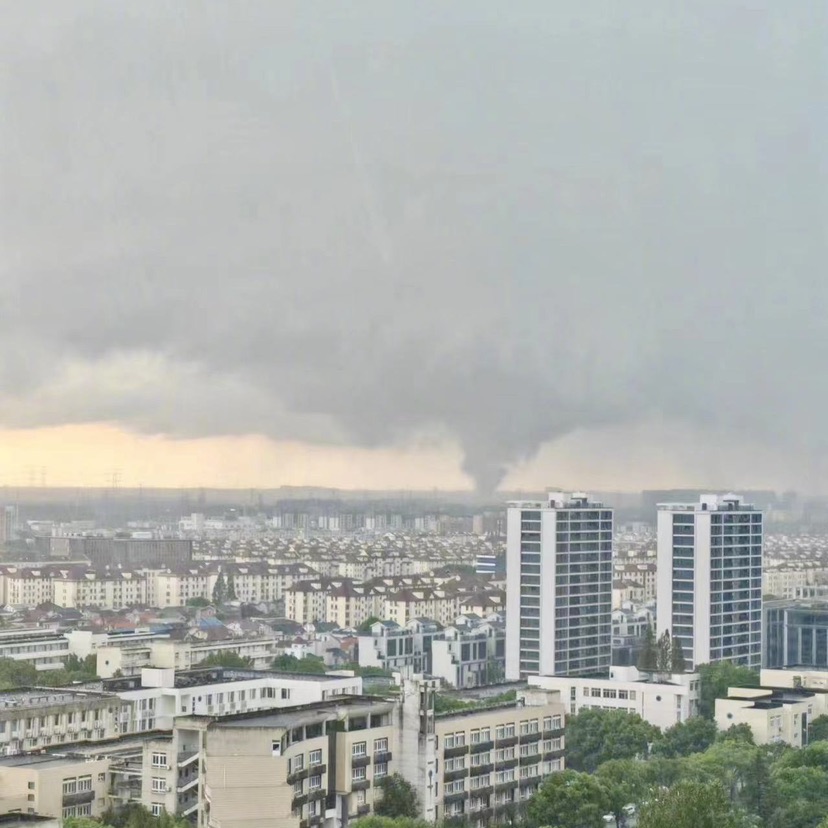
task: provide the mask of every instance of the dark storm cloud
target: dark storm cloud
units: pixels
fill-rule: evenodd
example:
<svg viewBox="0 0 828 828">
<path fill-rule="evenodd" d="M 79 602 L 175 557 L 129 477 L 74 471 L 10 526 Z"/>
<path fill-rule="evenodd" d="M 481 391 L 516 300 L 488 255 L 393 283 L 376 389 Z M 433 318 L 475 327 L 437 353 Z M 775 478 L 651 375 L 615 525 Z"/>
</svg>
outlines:
<svg viewBox="0 0 828 828">
<path fill-rule="evenodd" d="M 723 423 L 771 444 L 824 447 L 822 413 L 826 400 L 826 180 L 824 3 L 808 0 L 752 8 L 735 0 L 706 3 L 467 3 L 69 3 L 3 5 L 0 229 L 0 420 L 12 426 L 108 419 L 145 431 L 182 435 L 260 432 L 283 438 L 382 446 L 428 429 L 451 432 L 463 445 L 467 468 L 482 487 L 494 487 L 507 467 L 571 429 L 662 418 L 720 431 Z"/>
</svg>

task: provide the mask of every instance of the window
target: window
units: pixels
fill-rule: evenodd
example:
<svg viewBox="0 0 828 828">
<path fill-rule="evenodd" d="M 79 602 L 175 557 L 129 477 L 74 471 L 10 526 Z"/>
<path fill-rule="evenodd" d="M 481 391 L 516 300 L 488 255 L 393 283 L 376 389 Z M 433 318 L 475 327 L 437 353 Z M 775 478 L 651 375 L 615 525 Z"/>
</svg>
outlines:
<svg viewBox="0 0 828 828">
<path fill-rule="evenodd" d="M 152 777 L 151 782 L 151 790 L 154 792 L 165 792 L 166 788 L 166 783 L 164 778 L 160 777 Z"/>
<path fill-rule="evenodd" d="M 99 782 L 104 782 L 106 779 L 106 773 L 104 772 L 100 772 L 102 773 L 98 773 L 97 780 Z"/>
<path fill-rule="evenodd" d="M 388 763 L 377 763 L 374 767 L 374 778 L 380 778 L 388 775 Z"/>
<path fill-rule="evenodd" d="M 302 780 L 293 783 L 293 796 L 301 796 L 303 792 L 303 784 L 304 784 Z"/>
<path fill-rule="evenodd" d="M 162 803 L 153 802 L 151 805 L 151 812 L 153 816 L 158 817 L 162 815 L 164 810 L 164 807 Z"/>
<path fill-rule="evenodd" d="M 303 770 L 304 766 L 304 754 L 298 754 L 290 759 L 288 765 L 289 773 L 295 773 Z"/>
<path fill-rule="evenodd" d="M 628 691 L 624 690 L 618 690 L 618 698 L 620 699 L 624 699 L 624 700 L 628 699 Z"/>
<path fill-rule="evenodd" d="M 629 698 L 631 701 L 635 701 L 636 697 L 637 691 L 633 690 L 629 690 Z"/>
<path fill-rule="evenodd" d="M 367 795 L 365 790 L 360 790 L 356 792 L 356 800 L 358 805 L 362 805 L 366 804 L 367 799 Z"/>
<path fill-rule="evenodd" d="M 389 739 L 385 738 L 374 740 L 374 753 L 382 753 L 387 752 L 388 748 L 388 740 Z"/>
<path fill-rule="evenodd" d="M 460 779 L 445 784 L 444 789 L 446 795 L 454 793 L 459 793 L 465 791 L 465 779 Z"/>
<path fill-rule="evenodd" d="M 309 756 L 309 765 L 312 766 L 318 765 L 322 763 L 322 753 L 321 749 L 310 751 Z"/>
<path fill-rule="evenodd" d="M 309 778 L 309 790 L 316 790 L 321 789 L 322 785 L 322 778 L 321 774 L 317 774 L 319 775 L 314 775 Z"/>
<path fill-rule="evenodd" d="M 363 767 L 356 767 L 352 769 L 352 782 L 364 781 L 367 777 L 366 773 L 366 769 L 363 765 Z"/>
<path fill-rule="evenodd" d="M 480 741 L 484 743 L 490 741 L 491 741 L 491 729 L 488 727 L 484 728 L 481 728 L 480 733 Z"/>
<path fill-rule="evenodd" d="M 367 755 L 367 743 L 363 741 L 352 744 L 352 757 L 356 758 L 359 757 L 363 757 Z"/>
<path fill-rule="evenodd" d="M 77 787 L 78 792 L 91 791 L 92 789 L 92 780 L 91 776 L 87 776 L 79 777 Z"/>
<path fill-rule="evenodd" d="M 30 782 L 32 781 L 28 782 L 28 789 L 30 790 L 34 790 L 35 788 L 35 782 Z"/>
<path fill-rule="evenodd" d="M 281 691 L 281 698 L 284 700 L 290 699 L 290 690 L 286 688 L 282 688 Z"/>
<path fill-rule="evenodd" d="M 615 689 L 611 689 L 605 688 L 603 691 L 603 698 L 611 699 L 617 697 L 617 692 Z"/>
<path fill-rule="evenodd" d="M 601 698 L 601 689 L 599 688 L 592 688 L 591 693 L 591 697 L 596 698 Z"/>
<path fill-rule="evenodd" d="M 63 787 L 63 795 L 69 795 L 73 794 L 77 792 L 77 781 L 75 777 L 70 779 L 64 779 L 62 789 Z"/>
<path fill-rule="evenodd" d="M 167 754 L 160 752 L 153 752 L 151 756 L 151 765 L 156 768 L 163 767 L 167 767 Z"/>
</svg>

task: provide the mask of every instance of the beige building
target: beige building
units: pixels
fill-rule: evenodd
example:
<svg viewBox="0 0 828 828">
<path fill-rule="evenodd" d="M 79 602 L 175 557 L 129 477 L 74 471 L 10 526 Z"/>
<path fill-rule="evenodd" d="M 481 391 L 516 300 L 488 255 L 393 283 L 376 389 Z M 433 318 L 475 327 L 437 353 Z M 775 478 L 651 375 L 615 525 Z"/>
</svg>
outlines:
<svg viewBox="0 0 828 828">
<path fill-rule="evenodd" d="M 399 733 L 401 739 L 399 770 L 418 790 L 423 819 L 438 824 L 449 818 L 465 818 L 473 828 L 480 828 L 494 820 L 505 824 L 537 789 L 544 778 L 563 769 L 565 744 L 564 730 L 565 710 L 559 693 L 532 688 L 521 690 L 515 703 L 496 703 L 460 712 L 433 715 L 433 696 L 440 682 L 419 678 L 403 683 L 403 719 Z"/>
<path fill-rule="evenodd" d="M 74 758 L 47 754 L 0 758 L 0 817 L 10 814 L 35 815 L 63 819 L 80 816 L 99 817 L 108 806 L 108 781 L 109 759 Z"/>
<path fill-rule="evenodd" d="M 75 568 L 60 575 L 52 580 L 54 603 L 65 608 L 93 607 L 114 609 L 147 604 L 147 579 L 143 573 L 125 570 L 107 570 L 99 571 L 83 568 Z"/>
<path fill-rule="evenodd" d="M 748 724 L 752 729 L 755 743 L 760 745 L 782 743 L 795 747 L 802 747 L 808 743 L 810 723 L 817 717 L 828 713 L 828 689 L 807 689 L 803 687 L 758 687 L 754 688 L 729 688 L 727 698 L 718 698 L 715 703 L 715 720 L 720 730 L 725 730 L 735 724 Z"/>
<path fill-rule="evenodd" d="M 195 814 L 201 828 L 238 828 L 254 825 L 258 828 L 306 828 L 324 824 L 345 826 L 349 820 L 371 813 L 378 779 L 393 772 L 394 702 L 362 697 L 347 697 L 340 700 L 271 712 L 223 718 L 189 717 L 177 721 L 171 740 L 148 743 L 150 783 L 144 783 L 152 810 L 171 809 L 189 815 Z"/>
</svg>

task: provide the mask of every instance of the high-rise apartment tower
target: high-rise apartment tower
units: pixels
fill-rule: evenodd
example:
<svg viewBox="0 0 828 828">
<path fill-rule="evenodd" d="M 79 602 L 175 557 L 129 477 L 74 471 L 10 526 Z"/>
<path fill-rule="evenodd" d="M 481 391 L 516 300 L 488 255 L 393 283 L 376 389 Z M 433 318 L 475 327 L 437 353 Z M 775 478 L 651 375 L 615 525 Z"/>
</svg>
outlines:
<svg viewBox="0 0 828 828">
<path fill-rule="evenodd" d="M 762 643 L 762 576 L 763 514 L 738 496 L 703 495 L 695 504 L 659 504 L 657 518 L 657 620 L 658 634 L 668 631 L 681 642 L 688 667 L 696 668 L 701 664 L 728 661 L 758 669 L 761 665 Z"/>
<path fill-rule="evenodd" d="M 552 492 L 542 502 L 509 502 L 507 512 L 507 586 L 506 675 L 508 680 L 517 680 L 528 675 L 607 676 L 610 669 L 613 512 L 602 504 L 590 501 L 586 494 Z"/>
</svg>

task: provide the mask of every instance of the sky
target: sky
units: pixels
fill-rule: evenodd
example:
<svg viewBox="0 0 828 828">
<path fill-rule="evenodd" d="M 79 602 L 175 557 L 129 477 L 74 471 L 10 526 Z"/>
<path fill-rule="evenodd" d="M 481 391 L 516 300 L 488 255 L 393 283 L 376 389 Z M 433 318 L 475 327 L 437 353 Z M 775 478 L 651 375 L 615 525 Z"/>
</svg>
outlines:
<svg viewBox="0 0 828 828">
<path fill-rule="evenodd" d="M 538 488 L 552 482 L 584 488 L 738 485 L 828 491 L 826 260 L 828 241 L 826 6 L 816 0 L 777 3 L 578 0 L 341 2 L 44 0 L 37 3 L 0 2 L 0 484 L 101 485 L 116 468 L 124 485 L 242 486 L 317 485 L 345 488 Z"/>
</svg>

